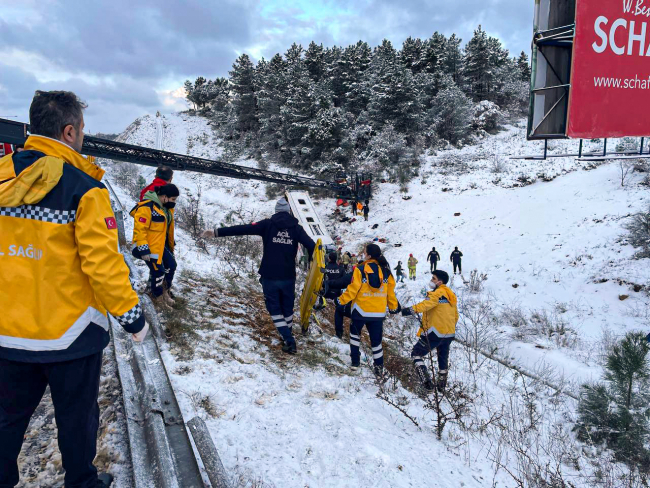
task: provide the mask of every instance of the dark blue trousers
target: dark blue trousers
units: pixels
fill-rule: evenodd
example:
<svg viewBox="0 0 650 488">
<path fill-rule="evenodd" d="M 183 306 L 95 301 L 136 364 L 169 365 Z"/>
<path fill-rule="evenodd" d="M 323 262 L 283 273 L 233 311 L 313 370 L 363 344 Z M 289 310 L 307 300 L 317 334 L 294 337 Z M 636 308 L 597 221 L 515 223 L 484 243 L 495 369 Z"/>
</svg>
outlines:
<svg viewBox="0 0 650 488">
<path fill-rule="evenodd" d="M 162 295 L 163 291 L 163 283 L 167 284 L 167 289 L 171 288 L 177 264 L 174 256 L 166 247 L 163 254 L 162 264 L 158 264 L 152 261 L 145 261 L 150 271 L 150 283 L 153 296 L 157 297 Z"/>
<path fill-rule="evenodd" d="M 374 361 L 374 365 L 379 366 L 383 366 L 384 359 L 383 358 L 382 340 L 383 330 L 383 320 L 370 320 L 353 318 L 350 328 L 350 344 L 352 365 L 357 366 L 360 364 L 360 338 L 362 330 L 365 325 L 369 333 Z"/>
<path fill-rule="evenodd" d="M 19 481 L 17 460 L 30 419 L 41 400 L 48 384 L 50 388 L 58 431 L 58 443 L 65 472 L 65 488 L 97 488 L 97 471 L 93 464 L 96 453 L 96 444 L 99 421 L 99 408 L 97 403 L 102 357 L 102 352 L 66 362 L 44 363 L 24 363 L 0 359 L 0 488 L 13 488 Z"/>
<path fill-rule="evenodd" d="M 448 370 L 448 362 L 450 346 L 454 339 L 453 337 L 443 338 L 439 338 L 434 332 L 430 332 L 427 336 L 423 334 L 413 348 L 411 355 L 413 361 L 416 367 L 425 366 L 424 357 L 428 355 L 434 348 L 437 349 L 437 353 L 439 370 L 444 371 Z"/>
<path fill-rule="evenodd" d="M 343 307 L 337 306 L 335 309 L 335 331 L 338 336 L 342 336 L 344 329 L 344 317 L 351 317 L 351 306 L 352 305 L 348 304 Z"/>
<path fill-rule="evenodd" d="M 280 335 L 286 344 L 296 343 L 292 333 L 293 317 L 293 310 L 295 298 L 295 280 L 273 280 L 262 278 L 260 281 L 262 285 L 266 307 Z"/>
</svg>

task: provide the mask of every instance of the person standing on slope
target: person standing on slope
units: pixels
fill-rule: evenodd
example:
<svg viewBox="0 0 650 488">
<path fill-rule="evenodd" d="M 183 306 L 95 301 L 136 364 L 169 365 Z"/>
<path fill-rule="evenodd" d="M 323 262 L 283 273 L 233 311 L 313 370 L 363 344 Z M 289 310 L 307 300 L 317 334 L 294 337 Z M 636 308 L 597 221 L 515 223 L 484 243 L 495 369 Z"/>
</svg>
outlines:
<svg viewBox="0 0 650 488">
<path fill-rule="evenodd" d="M 157 187 L 166 185 L 172 182 L 173 176 L 173 170 L 166 166 L 159 166 L 156 170 L 155 177 L 152 183 L 147 186 L 141 190 L 140 195 L 140 201 L 143 201 L 146 193 L 150 191 L 155 191 L 156 186 Z"/>
<path fill-rule="evenodd" d="M 394 268 L 396 272 L 397 279 L 397 283 L 403 282 L 405 277 L 402 266 L 402 262 L 398 260 L 398 265 Z"/>
<path fill-rule="evenodd" d="M 350 253 L 346 251 L 342 254 L 341 259 L 341 263 L 345 273 L 349 272 L 351 257 Z"/>
<path fill-rule="evenodd" d="M 437 262 L 441 259 L 439 254 L 436 250 L 434 246 L 431 251 L 429 253 L 427 257 L 428 262 L 430 262 L 430 267 L 431 267 L 430 271 L 432 272 L 437 269 Z"/>
<path fill-rule="evenodd" d="M 342 266 L 336 262 L 337 258 L 337 254 L 335 252 L 331 252 L 328 256 L 328 263 L 325 270 L 324 294 L 324 298 L 334 300 L 342 294 L 342 289 L 347 287 L 349 281 L 345 284 L 341 286 L 341 280 L 346 274 Z M 335 313 L 335 330 L 336 336 L 341 340 L 343 336 L 343 321 L 344 313 L 337 306 Z M 351 273 L 348 273 L 351 281 Z"/>
<path fill-rule="evenodd" d="M 344 307 L 351 302 L 352 323 L 350 327 L 351 368 L 355 371 L 360 367 L 360 336 L 364 325 L 368 330 L 373 354 L 375 375 L 381 380 L 385 379 L 382 342 L 383 326 L 387 308 L 392 315 L 400 312 L 401 308 L 395 294 L 395 281 L 391 273 L 390 266 L 377 244 L 370 244 L 366 246 L 366 260 L 354 269 L 352 281 L 341 296 L 336 299 L 337 306 Z"/>
<path fill-rule="evenodd" d="M 369 220 L 369 203 L 366 199 L 365 205 L 363 206 L 363 210 L 364 220 L 367 221 Z"/>
<path fill-rule="evenodd" d="M 175 226 L 174 219 L 174 207 L 179 194 L 178 188 L 172 184 L 167 184 L 145 194 L 144 200 L 138 203 L 129 213 L 134 219 L 132 255 L 136 258 L 144 260 L 150 271 L 150 285 L 152 298 L 159 308 L 168 308 L 175 304 L 170 292 L 177 264 L 174 255 L 175 242 L 174 235 Z"/>
<path fill-rule="evenodd" d="M 251 235 L 261 236 L 263 241 L 263 256 L 259 271 L 267 309 L 283 341 L 282 351 L 291 354 L 297 353 L 296 342 L 292 332 L 296 274 L 296 258 L 299 243 L 306 248 L 308 256 L 312 256 L 316 245 L 291 213 L 290 205 L 285 198 L 281 198 L 276 204 L 275 213 L 272 217 L 252 224 L 218 228 L 216 226 L 213 231 L 204 231 L 202 237 L 221 237 Z"/>
<path fill-rule="evenodd" d="M 417 333 L 419 340 L 412 349 L 411 356 L 419 378 L 425 390 L 431 391 L 435 388 L 430 376 L 424 358 L 435 348 L 437 352 L 439 370 L 435 387 L 441 392 L 445 389 L 447 382 L 449 350 L 455 336 L 455 328 L 459 318 L 457 306 L 457 298 L 453 291 L 446 286 L 449 280 L 449 275 L 445 271 L 435 270 L 432 275 L 426 300 L 411 307 L 403 308 L 402 316 L 409 316 L 415 313 L 422 313 L 421 327 Z"/>
<path fill-rule="evenodd" d="M 414 255 L 410 253 L 409 258 L 407 263 L 409 271 L 409 279 L 414 280 L 416 279 L 416 265 L 418 264 L 418 260 L 413 256 Z"/>
<path fill-rule="evenodd" d="M 457 270 L 458 270 L 459 274 L 462 274 L 462 262 L 463 252 L 459 251 L 457 246 L 456 246 L 454 252 L 453 250 L 450 256 L 450 261 L 452 262 L 454 275 L 455 275 Z"/>
<path fill-rule="evenodd" d="M 22 152 L 10 154 L 0 159 L 0 338 L 0 487 L 14 487 L 19 481 L 18 458 L 30 419 L 49 385 L 54 409 L 66 487 L 109 487 L 113 477 L 106 473 L 98 475 L 94 465 L 100 409 L 97 403 L 103 351 L 110 341 L 108 313 L 138 342 L 143 340 L 148 330 L 137 295 L 132 288 L 127 267 L 118 249 L 117 226 L 107 188 L 100 182 L 105 172 L 80 154 L 84 137 L 83 110 L 87 107 L 74 93 L 63 91 L 36 91 L 29 112 L 31 133 Z"/>
</svg>

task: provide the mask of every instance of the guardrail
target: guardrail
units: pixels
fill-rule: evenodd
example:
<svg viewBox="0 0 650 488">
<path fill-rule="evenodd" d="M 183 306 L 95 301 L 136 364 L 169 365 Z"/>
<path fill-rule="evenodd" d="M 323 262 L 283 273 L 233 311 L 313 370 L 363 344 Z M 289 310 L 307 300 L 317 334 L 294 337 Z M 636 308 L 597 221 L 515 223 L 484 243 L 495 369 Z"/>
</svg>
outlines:
<svg viewBox="0 0 650 488">
<path fill-rule="evenodd" d="M 155 309 L 149 296 L 140 294 L 140 302 L 152 333 L 148 335 L 142 343 L 134 343 L 130 334 L 109 317 L 115 348 L 115 356 L 123 392 L 135 484 L 135 488 L 204 488 L 205 484 L 183 418 L 156 340 L 163 340 L 163 332 Z M 213 488 L 231 488 L 227 476 L 207 428 L 201 419 L 196 417 L 188 423 L 198 451 Z M 106 181 L 109 191 L 120 208 L 114 208 L 117 223 L 120 248 L 133 279 L 142 279 L 140 271 L 135 265 L 128 249 L 124 228 L 124 208 L 111 185 Z"/>
</svg>

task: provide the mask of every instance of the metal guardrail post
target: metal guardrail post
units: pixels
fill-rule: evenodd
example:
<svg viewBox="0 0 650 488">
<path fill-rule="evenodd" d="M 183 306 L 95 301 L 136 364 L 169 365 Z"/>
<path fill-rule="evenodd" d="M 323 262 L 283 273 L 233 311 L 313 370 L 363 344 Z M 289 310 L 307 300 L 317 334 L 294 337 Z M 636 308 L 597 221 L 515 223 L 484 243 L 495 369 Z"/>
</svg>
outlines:
<svg viewBox="0 0 650 488">
<path fill-rule="evenodd" d="M 125 247 L 127 242 L 126 239 L 124 224 L 124 215 L 122 210 L 117 210 L 113 213 L 115 213 L 115 217 L 117 225 L 118 235 L 118 239 L 120 247 Z"/>
<path fill-rule="evenodd" d="M 204 421 L 199 417 L 195 417 L 187 423 L 196 447 L 200 455 L 206 471 L 213 488 L 232 488 L 220 458 L 206 425 Z"/>
</svg>

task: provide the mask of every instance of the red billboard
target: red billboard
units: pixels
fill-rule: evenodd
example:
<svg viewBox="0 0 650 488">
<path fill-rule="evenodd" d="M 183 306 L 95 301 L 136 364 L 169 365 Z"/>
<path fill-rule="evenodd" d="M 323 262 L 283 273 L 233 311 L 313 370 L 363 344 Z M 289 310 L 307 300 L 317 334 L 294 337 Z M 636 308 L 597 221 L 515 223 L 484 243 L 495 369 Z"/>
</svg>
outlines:
<svg viewBox="0 0 650 488">
<path fill-rule="evenodd" d="M 576 30 L 573 52 L 567 135 L 574 138 L 596 138 L 650 135 L 650 0 L 576 0 Z"/>
</svg>

